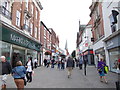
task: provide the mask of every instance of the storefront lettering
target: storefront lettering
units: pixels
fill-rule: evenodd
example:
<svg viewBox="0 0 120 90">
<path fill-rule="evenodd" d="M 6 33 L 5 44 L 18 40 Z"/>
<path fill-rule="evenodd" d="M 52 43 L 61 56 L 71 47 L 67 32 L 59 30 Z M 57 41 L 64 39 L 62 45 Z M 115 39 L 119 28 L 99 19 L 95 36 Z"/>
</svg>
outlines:
<svg viewBox="0 0 120 90">
<path fill-rule="evenodd" d="M 32 43 L 29 41 L 20 37 L 15 35 L 16 34 L 11 34 L 10 36 L 10 40 L 14 41 L 15 42 L 23 45 L 27 47 L 27 46 L 34 49 L 36 48 L 34 43 Z"/>
</svg>

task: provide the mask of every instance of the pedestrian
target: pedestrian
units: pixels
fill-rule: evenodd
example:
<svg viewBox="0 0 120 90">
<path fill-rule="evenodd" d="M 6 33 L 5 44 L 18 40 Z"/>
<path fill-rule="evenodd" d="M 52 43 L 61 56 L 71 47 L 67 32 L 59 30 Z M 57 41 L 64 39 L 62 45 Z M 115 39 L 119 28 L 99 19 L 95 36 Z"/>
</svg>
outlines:
<svg viewBox="0 0 120 90">
<path fill-rule="evenodd" d="M 80 56 L 79 61 L 79 69 L 82 70 L 82 65 L 83 63 L 82 56 Z"/>
<path fill-rule="evenodd" d="M 47 64 L 47 59 L 44 59 L 44 65 L 46 68 Z"/>
<path fill-rule="evenodd" d="M 14 79 L 14 81 L 18 89 L 19 90 L 19 89 L 23 89 L 24 87 L 24 82 L 26 71 L 25 67 L 23 66 L 21 61 L 17 61 L 16 65 L 17 66 L 13 68 L 12 71 L 12 75 Z"/>
<path fill-rule="evenodd" d="M 104 58 L 100 58 L 100 62 L 99 60 L 97 68 L 100 78 L 100 81 L 103 82 L 102 78 L 103 80 L 104 78 L 105 83 L 108 83 L 106 79 L 105 72 L 104 73 L 104 68 L 106 65 L 103 59 Z"/>
<path fill-rule="evenodd" d="M 68 71 L 68 78 L 70 78 L 72 73 L 72 68 L 73 70 L 74 65 L 72 57 L 68 57 L 66 67 Z"/>
<path fill-rule="evenodd" d="M 55 61 L 54 57 L 51 61 L 51 68 L 54 68 Z"/>
<path fill-rule="evenodd" d="M 61 69 L 63 69 L 64 71 L 65 65 L 65 61 L 62 57 L 61 62 Z"/>
<path fill-rule="evenodd" d="M 36 57 L 34 60 L 34 67 L 36 70 L 37 66 L 38 61 Z"/>
<path fill-rule="evenodd" d="M 26 74 L 27 82 L 32 82 L 32 78 L 33 68 L 33 64 L 31 56 L 29 59 L 28 57 L 28 60 L 26 64 L 26 69 L 27 73 Z"/>
<path fill-rule="evenodd" d="M 12 71 L 12 69 L 10 63 L 7 61 L 5 56 L 1 56 L 0 59 L 1 59 L 0 66 L 1 71 L 0 72 L 0 81 L 1 87 L 2 89 L 6 89 L 6 84 L 8 73 L 9 75 Z"/>
<path fill-rule="evenodd" d="M 88 59 L 87 61 L 87 56 L 84 56 L 83 61 L 84 59 L 84 74 L 86 77 L 86 69 L 87 63 Z"/>
<path fill-rule="evenodd" d="M 76 67 L 78 67 L 78 63 L 79 65 L 78 59 L 75 58 Z"/>
<path fill-rule="evenodd" d="M 50 63 L 50 59 L 48 59 L 47 62 L 47 69 L 49 67 Z"/>
<path fill-rule="evenodd" d="M 57 63 L 58 65 L 58 69 L 60 69 L 61 60 L 60 62 L 58 59 Z"/>
</svg>

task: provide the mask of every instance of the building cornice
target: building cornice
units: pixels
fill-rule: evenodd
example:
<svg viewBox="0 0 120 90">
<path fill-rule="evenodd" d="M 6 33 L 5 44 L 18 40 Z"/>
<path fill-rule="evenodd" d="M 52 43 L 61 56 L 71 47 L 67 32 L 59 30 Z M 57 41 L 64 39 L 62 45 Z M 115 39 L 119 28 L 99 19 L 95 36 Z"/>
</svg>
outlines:
<svg viewBox="0 0 120 90">
<path fill-rule="evenodd" d="M 116 36 L 120 34 L 120 28 L 119 30 L 113 33 L 109 36 L 103 40 L 105 42 Z"/>
</svg>

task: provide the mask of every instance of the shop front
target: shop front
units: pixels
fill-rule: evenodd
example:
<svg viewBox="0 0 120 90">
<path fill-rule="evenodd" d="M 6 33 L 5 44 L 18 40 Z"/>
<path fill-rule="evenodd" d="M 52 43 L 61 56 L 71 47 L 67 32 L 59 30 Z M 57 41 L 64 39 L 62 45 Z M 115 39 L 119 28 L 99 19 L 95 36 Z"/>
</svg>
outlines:
<svg viewBox="0 0 120 90">
<path fill-rule="evenodd" d="M 103 47 L 101 48 L 100 48 L 96 50 L 95 51 L 95 56 L 94 54 L 95 58 L 94 62 L 95 60 L 95 64 L 96 68 L 99 60 L 100 62 L 100 58 L 103 58 L 106 64 L 106 57 L 104 47 Z"/>
<path fill-rule="evenodd" d="M 117 72 L 118 70 L 117 71 L 118 67 L 118 61 L 120 58 L 120 40 L 119 42 L 120 38 L 120 34 L 106 41 L 106 45 L 108 52 L 109 56 L 110 70 L 114 72 Z"/>
<path fill-rule="evenodd" d="M 94 65 L 94 57 L 93 50 L 91 49 L 86 50 L 83 54 L 85 58 L 86 57 L 88 61 L 89 66 L 90 65 Z"/>
<path fill-rule="evenodd" d="M 32 60 L 34 60 L 34 58 L 37 58 L 39 62 L 39 55 L 41 44 L 38 42 L 32 39 L 31 37 L 24 35 L 24 33 L 16 32 L 18 31 L 14 30 L 14 28 L 3 25 L 2 26 L 2 30 L 1 28 L 2 34 L 2 40 L 0 41 L 1 45 L 0 43 L 0 48 L 1 50 L 0 55 L 2 55 L 6 56 L 6 60 L 10 62 L 13 68 L 14 67 L 15 67 L 16 60 L 17 62 L 18 60 L 22 61 L 22 62 L 24 66 L 29 57 L 32 57 Z"/>
</svg>

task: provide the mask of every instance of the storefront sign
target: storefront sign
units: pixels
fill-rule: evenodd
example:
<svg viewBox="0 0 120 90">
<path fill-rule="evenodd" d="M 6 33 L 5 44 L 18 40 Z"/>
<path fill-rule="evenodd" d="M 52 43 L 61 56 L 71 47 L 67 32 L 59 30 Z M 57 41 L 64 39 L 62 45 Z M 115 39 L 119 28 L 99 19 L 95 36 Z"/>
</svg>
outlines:
<svg viewBox="0 0 120 90">
<path fill-rule="evenodd" d="M 119 42 L 120 36 L 120 35 L 117 36 L 111 39 L 106 42 L 107 48 L 107 49 L 111 49 L 117 47 L 119 47 L 120 45 L 120 40 Z"/>
<path fill-rule="evenodd" d="M 2 28 L 2 40 L 6 42 L 10 42 L 9 43 L 18 45 L 24 47 L 38 51 L 40 51 L 40 47 L 41 47 L 40 43 L 38 43 L 20 34 L 16 32 L 9 28 L 3 27 Z"/>
</svg>

